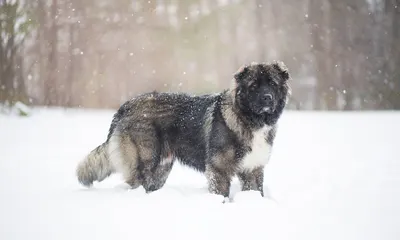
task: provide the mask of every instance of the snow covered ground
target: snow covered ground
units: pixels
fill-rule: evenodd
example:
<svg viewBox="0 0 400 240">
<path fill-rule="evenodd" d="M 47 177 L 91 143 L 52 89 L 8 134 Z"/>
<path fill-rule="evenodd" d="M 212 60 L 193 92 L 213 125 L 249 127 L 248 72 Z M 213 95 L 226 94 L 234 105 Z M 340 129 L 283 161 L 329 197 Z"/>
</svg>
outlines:
<svg viewBox="0 0 400 240">
<path fill-rule="evenodd" d="M 42 240 L 67 239 L 203 239 L 342 239 L 400 239 L 400 113 L 389 112 L 340 113 L 286 112 L 282 118 L 271 161 L 266 170 L 266 189 L 270 198 L 261 198 L 256 192 L 238 192 L 239 184 L 236 179 L 232 187 L 233 202 L 222 205 L 222 199 L 207 193 L 205 177 L 191 170 L 176 164 L 164 188 L 151 194 L 145 194 L 143 189 L 130 190 L 122 183 L 119 175 L 115 175 L 90 189 L 86 189 L 79 185 L 75 176 L 75 167 L 87 152 L 105 140 L 113 111 L 58 110 L 35 110 L 33 116 L 27 118 L 0 116 L 0 239 L 38 239 Z"/>
</svg>

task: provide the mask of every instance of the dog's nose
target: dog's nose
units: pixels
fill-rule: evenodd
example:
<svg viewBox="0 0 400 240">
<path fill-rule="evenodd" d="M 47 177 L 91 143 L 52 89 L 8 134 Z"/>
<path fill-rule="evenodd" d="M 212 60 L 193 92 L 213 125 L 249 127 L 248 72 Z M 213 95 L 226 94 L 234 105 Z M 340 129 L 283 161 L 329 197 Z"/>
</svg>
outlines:
<svg viewBox="0 0 400 240">
<path fill-rule="evenodd" d="M 272 95 L 270 94 L 265 94 L 263 98 L 264 98 L 265 101 L 271 101 L 272 99 Z"/>
</svg>

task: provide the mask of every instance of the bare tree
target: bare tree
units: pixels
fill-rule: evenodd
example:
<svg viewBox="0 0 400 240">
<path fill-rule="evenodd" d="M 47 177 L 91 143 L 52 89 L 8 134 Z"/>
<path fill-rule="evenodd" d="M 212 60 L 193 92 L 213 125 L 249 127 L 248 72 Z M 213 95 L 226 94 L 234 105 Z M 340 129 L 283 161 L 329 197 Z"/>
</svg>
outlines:
<svg viewBox="0 0 400 240">
<path fill-rule="evenodd" d="M 27 102 L 27 95 L 25 87 L 22 56 L 22 50 L 24 43 L 24 39 L 29 31 L 30 24 L 29 20 L 25 19 L 26 12 L 25 5 L 17 1 L 13 1 L 1 0 L 0 5 L 0 86 L 0 101 L 8 101 L 12 103 L 16 101 L 20 101 Z"/>
<path fill-rule="evenodd" d="M 400 109 L 400 96 L 399 92 L 400 86 L 400 68 L 399 70 L 400 62 L 400 44 L 399 46 L 400 38 L 400 0 L 385 0 L 384 3 L 385 12 L 389 23 L 387 32 L 390 38 L 388 50 L 385 54 L 385 66 L 384 70 L 386 74 L 386 79 L 385 83 L 387 88 L 387 93 L 385 97 L 392 106 L 386 106 L 389 108 Z"/>
<path fill-rule="evenodd" d="M 57 23 L 58 13 L 58 0 L 52 0 L 50 8 L 51 13 L 50 20 L 51 18 L 49 32 L 48 31 L 49 36 L 49 44 L 48 63 L 47 74 L 45 84 L 45 102 L 44 100 L 45 105 L 56 105 L 58 100 L 57 97 L 57 69 L 58 65 L 57 63 L 58 59 L 57 56 L 58 34 L 58 27 Z"/>
</svg>

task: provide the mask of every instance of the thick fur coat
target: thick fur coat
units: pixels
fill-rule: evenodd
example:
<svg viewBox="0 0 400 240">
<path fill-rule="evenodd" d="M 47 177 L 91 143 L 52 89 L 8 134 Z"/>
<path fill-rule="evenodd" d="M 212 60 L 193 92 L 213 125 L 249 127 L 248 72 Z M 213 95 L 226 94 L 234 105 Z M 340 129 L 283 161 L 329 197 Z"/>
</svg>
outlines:
<svg viewBox="0 0 400 240">
<path fill-rule="evenodd" d="M 284 109 L 290 95 L 289 83 L 290 78 L 288 70 L 282 62 L 254 63 L 244 66 L 235 73 L 231 88 L 220 93 L 212 95 L 192 96 L 181 93 L 147 93 L 136 97 L 124 103 L 115 114 L 110 127 L 107 139 L 104 143 L 92 151 L 88 155 L 77 167 L 78 180 L 85 186 L 91 186 L 94 181 L 101 181 L 114 172 L 120 172 L 131 187 L 135 188 L 142 185 L 147 192 L 155 191 L 164 186 L 175 160 L 204 173 L 208 181 L 208 188 L 210 192 L 228 197 L 231 180 L 236 174 L 242 185 L 242 190 L 257 190 L 263 195 L 264 166 L 268 163 L 277 129 L 277 123 Z"/>
</svg>

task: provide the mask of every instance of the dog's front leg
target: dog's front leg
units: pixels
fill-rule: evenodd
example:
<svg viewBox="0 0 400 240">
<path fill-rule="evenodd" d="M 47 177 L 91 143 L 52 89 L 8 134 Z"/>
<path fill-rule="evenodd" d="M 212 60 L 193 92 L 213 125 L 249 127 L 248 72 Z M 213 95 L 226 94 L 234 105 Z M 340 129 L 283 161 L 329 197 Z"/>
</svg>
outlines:
<svg viewBox="0 0 400 240">
<path fill-rule="evenodd" d="M 221 195 L 225 197 L 225 198 L 229 197 L 229 194 L 231 179 L 230 175 L 225 171 L 224 170 L 214 166 L 211 164 L 206 165 L 206 170 L 205 174 L 208 181 L 208 189 L 210 193 Z"/>
<path fill-rule="evenodd" d="M 242 171 L 237 174 L 239 180 L 241 184 L 241 190 L 243 191 L 256 190 L 258 189 L 256 184 L 255 177 L 252 171 Z"/>
<path fill-rule="evenodd" d="M 262 166 L 253 170 L 253 175 L 255 179 L 256 187 L 257 185 L 257 190 L 260 191 L 262 197 L 264 197 L 263 183 L 264 181 L 264 167 Z"/>
<path fill-rule="evenodd" d="M 264 167 L 258 167 L 250 171 L 246 170 L 246 171 L 239 172 L 237 175 L 240 181 L 242 187 L 242 191 L 247 191 L 251 190 L 260 191 L 262 197 L 263 196 L 264 196 L 263 188 L 264 172 Z"/>
</svg>

